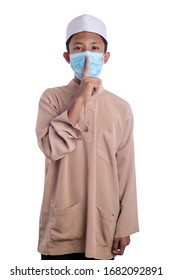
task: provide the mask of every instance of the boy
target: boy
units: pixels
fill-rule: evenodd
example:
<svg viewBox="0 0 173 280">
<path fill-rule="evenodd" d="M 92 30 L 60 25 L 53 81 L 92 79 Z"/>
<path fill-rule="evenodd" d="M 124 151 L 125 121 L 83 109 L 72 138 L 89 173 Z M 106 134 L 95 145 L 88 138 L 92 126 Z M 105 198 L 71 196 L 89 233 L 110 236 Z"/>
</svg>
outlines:
<svg viewBox="0 0 173 280">
<path fill-rule="evenodd" d="M 138 224 L 133 141 L 133 116 L 129 104 L 119 97 L 105 90 L 99 77 L 103 64 L 108 62 L 110 54 L 107 50 L 107 42 L 106 27 L 102 21 L 90 15 L 81 15 L 70 22 L 67 27 L 66 38 L 67 52 L 64 52 L 64 58 L 71 66 L 74 72 L 74 78 L 68 85 L 49 89 L 44 92 L 40 100 L 36 130 L 39 146 L 46 158 L 45 179 L 44 192 L 40 217 L 40 226 L 38 250 L 41 254 L 41 259 L 113 259 L 117 255 L 122 255 L 126 246 L 130 243 L 130 235 L 138 231 Z"/>
</svg>

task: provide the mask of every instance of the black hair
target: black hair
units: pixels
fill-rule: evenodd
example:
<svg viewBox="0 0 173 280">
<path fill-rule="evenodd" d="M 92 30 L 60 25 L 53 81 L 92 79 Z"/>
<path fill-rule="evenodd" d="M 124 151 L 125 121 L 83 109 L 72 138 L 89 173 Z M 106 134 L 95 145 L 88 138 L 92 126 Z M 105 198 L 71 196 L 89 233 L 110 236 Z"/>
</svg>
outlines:
<svg viewBox="0 0 173 280">
<path fill-rule="evenodd" d="M 68 54 L 69 52 L 69 45 L 72 38 L 74 34 L 70 36 L 66 43 L 66 47 Z M 108 43 L 105 38 L 100 35 L 104 43 L 105 47 L 104 52 L 106 53 L 108 45 Z"/>
</svg>

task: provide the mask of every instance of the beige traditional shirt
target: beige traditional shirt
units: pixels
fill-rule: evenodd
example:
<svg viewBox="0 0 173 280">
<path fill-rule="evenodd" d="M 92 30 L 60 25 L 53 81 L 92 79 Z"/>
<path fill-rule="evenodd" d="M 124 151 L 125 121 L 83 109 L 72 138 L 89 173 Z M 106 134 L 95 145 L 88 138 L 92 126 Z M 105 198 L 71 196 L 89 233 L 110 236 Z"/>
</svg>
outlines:
<svg viewBox="0 0 173 280">
<path fill-rule="evenodd" d="M 136 192 L 133 135 L 133 115 L 129 104 L 124 100 L 114 94 L 107 91 L 101 86 L 98 93 L 90 98 L 80 113 L 80 118 L 75 128 L 69 121 L 67 112 L 79 89 L 79 85 L 72 80 L 69 84 L 65 86 L 48 89 L 44 92 L 40 99 L 36 131 L 39 146 L 45 155 L 46 161 L 44 192 L 40 217 L 40 225 L 38 251 L 43 254 L 50 255 L 58 255 L 79 252 L 85 252 L 86 257 L 98 259 L 109 259 L 113 257 L 111 250 L 114 236 L 119 237 L 126 237 L 138 231 L 137 203 Z"/>
</svg>

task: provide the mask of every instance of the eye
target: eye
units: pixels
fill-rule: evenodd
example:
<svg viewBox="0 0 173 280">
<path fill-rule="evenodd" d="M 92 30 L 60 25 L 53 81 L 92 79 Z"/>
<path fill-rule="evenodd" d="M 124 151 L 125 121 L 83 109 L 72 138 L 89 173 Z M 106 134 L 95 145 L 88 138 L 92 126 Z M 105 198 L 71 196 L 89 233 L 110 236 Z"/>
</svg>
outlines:
<svg viewBox="0 0 173 280">
<path fill-rule="evenodd" d="M 97 46 L 92 46 L 92 50 L 95 51 L 95 50 L 99 50 L 99 47 Z"/>
<path fill-rule="evenodd" d="M 74 51 L 81 52 L 83 51 L 83 48 L 80 46 L 76 46 L 75 48 L 74 46 Z"/>
</svg>

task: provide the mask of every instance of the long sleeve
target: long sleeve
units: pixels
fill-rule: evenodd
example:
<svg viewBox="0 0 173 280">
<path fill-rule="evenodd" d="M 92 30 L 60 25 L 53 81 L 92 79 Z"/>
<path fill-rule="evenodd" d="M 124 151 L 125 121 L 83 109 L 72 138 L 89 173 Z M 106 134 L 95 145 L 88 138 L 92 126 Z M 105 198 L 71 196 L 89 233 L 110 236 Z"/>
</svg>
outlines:
<svg viewBox="0 0 173 280">
<path fill-rule="evenodd" d="M 134 151 L 133 130 L 133 115 L 130 109 L 127 117 L 124 131 L 120 146 L 119 147 L 117 153 L 117 164 L 118 174 L 120 193 L 119 197 L 120 203 L 120 213 L 117 222 L 115 236 L 118 237 L 123 237 L 128 236 L 135 232 L 139 231 L 138 223 L 137 202 L 136 184 L 135 167 Z"/>
<path fill-rule="evenodd" d="M 68 113 L 68 106 L 65 106 L 65 111 L 61 112 L 57 99 L 53 98 L 48 90 L 43 93 L 43 94 L 40 100 L 36 128 L 36 133 L 39 147 L 42 150 L 46 157 L 52 160 L 56 160 L 60 159 L 66 155 L 67 153 L 72 152 L 75 148 L 75 144 L 77 140 L 81 140 L 83 135 L 87 130 L 87 126 L 80 120 L 75 127 L 69 122 L 67 111 Z"/>
</svg>

